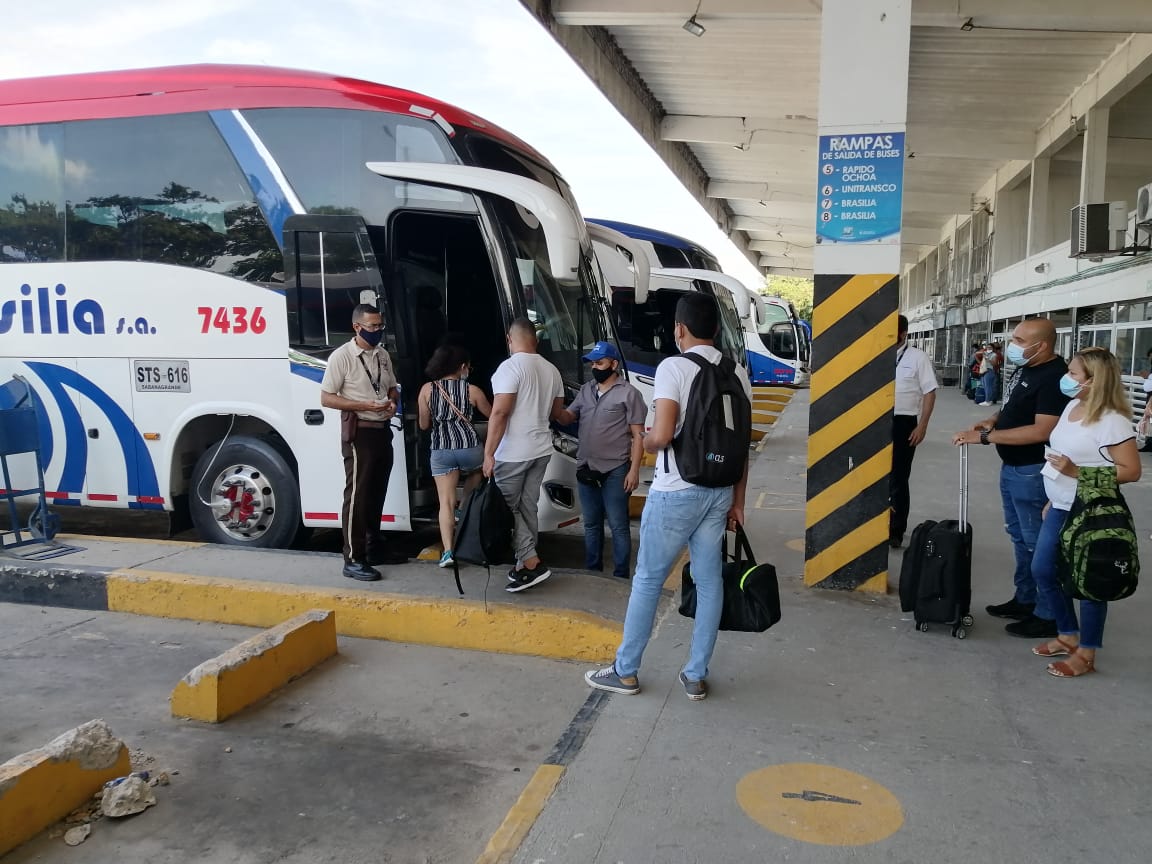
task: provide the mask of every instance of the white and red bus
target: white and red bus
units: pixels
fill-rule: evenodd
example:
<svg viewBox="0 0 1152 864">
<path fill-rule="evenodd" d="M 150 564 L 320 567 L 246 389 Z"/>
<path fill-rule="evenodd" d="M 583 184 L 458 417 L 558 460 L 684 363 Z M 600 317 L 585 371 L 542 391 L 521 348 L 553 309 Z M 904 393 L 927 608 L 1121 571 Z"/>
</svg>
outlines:
<svg viewBox="0 0 1152 864">
<path fill-rule="evenodd" d="M 260 67 L 191 66 L 0 81 L 0 381 L 22 374 L 35 389 L 50 499 L 56 504 L 184 511 L 206 541 L 285 547 L 311 526 L 338 526 L 343 486 L 337 413 L 319 407 L 319 384 L 329 352 L 351 337 L 351 311 L 359 301 L 379 304 L 387 322 L 387 342 L 405 395 L 396 422 L 395 461 L 382 528 L 402 531 L 435 510 L 435 491 L 417 427 L 415 399 L 426 361 L 445 333 L 459 333 L 473 356 L 473 380 L 484 389 L 507 352 L 504 329 L 512 318 L 525 315 L 537 324 L 541 353 L 557 365 L 572 391 L 583 381 L 582 353 L 612 332 L 607 303 L 589 237 L 568 187 L 545 158 L 514 136 L 460 109 L 412 92 L 334 75 Z M 555 432 L 556 452 L 540 500 L 541 528 L 548 530 L 578 519 L 572 437 Z"/>
</svg>

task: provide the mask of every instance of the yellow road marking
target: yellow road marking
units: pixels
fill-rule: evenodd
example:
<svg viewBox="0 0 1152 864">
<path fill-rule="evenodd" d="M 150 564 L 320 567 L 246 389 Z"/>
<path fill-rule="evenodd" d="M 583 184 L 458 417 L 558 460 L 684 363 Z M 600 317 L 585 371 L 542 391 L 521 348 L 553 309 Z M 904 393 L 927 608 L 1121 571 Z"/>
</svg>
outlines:
<svg viewBox="0 0 1152 864">
<path fill-rule="evenodd" d="M 886 788 L 865 776 L 831 766 L 807 763 L 791 763 L 763 768 L 745 775 L 736 786 L 737 801 L 746 814 L 764 828 L 791 839 L 828 846 L 858 846 L 876 843 L 889 837 L 903 826 L 904 816 L 899 800 Z M 816 800 L 806 800 L 805 792 Z M 844 800 L 829 800 L 822 795 Z"/>
<path fill-rule="evenodd" d="M 539 766 L 531 779 L 477 860 L 475 864 L 506 864 L 511 861 L 558 784 L 565 770 L 563 766 L 546 764 Z"/>
</svg>

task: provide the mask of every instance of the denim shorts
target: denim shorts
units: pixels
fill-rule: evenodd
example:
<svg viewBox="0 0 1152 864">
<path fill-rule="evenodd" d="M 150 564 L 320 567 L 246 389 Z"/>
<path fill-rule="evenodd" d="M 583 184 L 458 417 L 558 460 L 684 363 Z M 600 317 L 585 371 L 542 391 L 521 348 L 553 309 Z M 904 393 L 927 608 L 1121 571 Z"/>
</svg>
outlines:
<svg viewBox="0 0 1152 864">
<path fill-rule="evenodd" d="M 469 448 L 434 450 L 430 451 L 430 462 L 431 472 L 434 477 L 446 475 L 454 471 L 469 472 L 477 470 L 482 466 L 484 453 L 482 445 Z"/>
</svg>

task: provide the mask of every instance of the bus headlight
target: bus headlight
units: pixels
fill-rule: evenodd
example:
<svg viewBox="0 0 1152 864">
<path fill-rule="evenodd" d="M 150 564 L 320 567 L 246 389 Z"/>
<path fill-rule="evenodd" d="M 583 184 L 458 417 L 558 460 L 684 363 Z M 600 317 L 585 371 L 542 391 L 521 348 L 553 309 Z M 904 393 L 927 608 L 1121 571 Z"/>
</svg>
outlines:
<svg viewBox="0 0 1152 864">
<path fill-rule="evenodd" d="M 558 431 L 553 431 L 553 436 L 552 441 L 554 449 L 564 455 L 575 458 L 578 450 L 578 441 L 573 437 Z"/>
</svg>

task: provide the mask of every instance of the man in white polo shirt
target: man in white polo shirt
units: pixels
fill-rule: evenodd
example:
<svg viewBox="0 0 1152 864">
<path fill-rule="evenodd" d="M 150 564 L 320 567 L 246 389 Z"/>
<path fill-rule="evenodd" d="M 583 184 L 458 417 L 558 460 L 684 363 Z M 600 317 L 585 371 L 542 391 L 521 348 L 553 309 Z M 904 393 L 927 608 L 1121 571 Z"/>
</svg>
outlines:
<svg viewBox="0 0 1152 864">
<path fill-rule="evenodd" d="M 709 665 L 716 641 L 723 603 L 722 543 L 725 530 L 743 522 L 747 471 L 747 439 L 742 444 L 742 475 L 733 485 L 713 487 L 688 482 L 680 473 L 673 443 L 682 431 L 695 380 L 702 371 L 695 360 L 679 355 L 662 360 L 656 371 L 654 388 L 655 420 L 644 441 L 644 450 L 657 455 L 655 477 L 642 514 L 639 551 L 620 645 L 613 666 L 586 672 L 585 681 L 592 688 L 628 695 L 639 694 L 638 670 L 652 631 L 664 581 L 685 544 L 690 550 L 692 576 L 697 586 L 697 606 L 688 660 L 678 676 L 688 698 L 695 701 L 706 698 Z M 720 327 L 719 307 L 714 297 L 693 291 L 678 300 L 675 314 L 674 337 L 682 355 L 696 355 L 714 365 L 721 363 L 723 354 L 713 345 Z M 750 404 L 751 386 L 745 370 L 737 365 L 733 373 Z"/>
<path fill-rule="evenodd" d="M 906 316 L 900 315 L 898 319 L 898 334 L 895 379 L 895 404 L 892 427 L 893 451 L 890 479 L 890 547 L 897 548 L 902 546 L 910 508 L 909 480 L 916 447 L 924 438 L 935 405 L 937 382 L 932 362 L 925 352 L 907 344 L 909 324 Z"/>
</svg>

